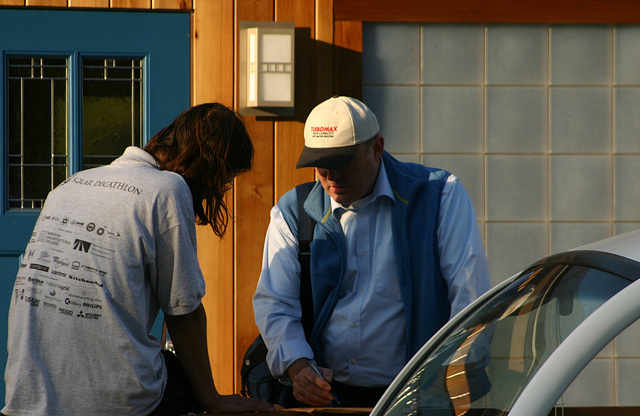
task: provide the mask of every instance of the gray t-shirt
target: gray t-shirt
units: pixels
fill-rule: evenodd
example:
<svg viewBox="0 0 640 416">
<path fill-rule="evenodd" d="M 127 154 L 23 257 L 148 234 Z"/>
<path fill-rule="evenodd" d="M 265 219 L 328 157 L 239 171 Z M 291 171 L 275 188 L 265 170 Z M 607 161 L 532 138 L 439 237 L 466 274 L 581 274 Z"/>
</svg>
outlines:
<svg viewBox="0 0 640 416">
<path fill-rule="evenodd" d="M 80 172 L 68 179 L 49 194 L 26 249 L 14 286 L 9 313 L 8 361 L 5 372 L 6 390 L 6 406 L 1 413 L 12 415 L 145 415 L 159 405 L 166 382 L 166 373 L 159 340 L 149 334 L 159 309 L 171 315 L 187 314 L 196 309 L 206 289 L 196 254 L 195 221 L 191 193 L 185 181 L 178 174 L 159 170 L 152 156 L 137 147 L 128 147 L 124 154 L 110 165 Z"/>
</svg>

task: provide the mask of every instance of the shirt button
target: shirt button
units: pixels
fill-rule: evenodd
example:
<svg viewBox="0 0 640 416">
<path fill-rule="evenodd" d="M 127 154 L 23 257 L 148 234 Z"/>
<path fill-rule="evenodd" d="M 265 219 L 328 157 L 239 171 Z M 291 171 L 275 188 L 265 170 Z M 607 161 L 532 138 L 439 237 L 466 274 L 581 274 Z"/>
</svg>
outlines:
<svg viewBox="0 0 640 416">
<path fill-rule="evenodd" d="M 354 366 L 357 362 L 357 360 L 356 359 L 352 359 L 351 362 Z"/>
<path fill-rule="evenodd" d="M 366 252 L 365 251 L 361 251 L 360 254 L 361 256 L 365 256 L 366 254 Z"/>
<path fill-rule="evenodd" d="M 354 322 L 354 323 L 351 324 L 351 327 L 354 328 L 358 325 Z"/>
</svg>

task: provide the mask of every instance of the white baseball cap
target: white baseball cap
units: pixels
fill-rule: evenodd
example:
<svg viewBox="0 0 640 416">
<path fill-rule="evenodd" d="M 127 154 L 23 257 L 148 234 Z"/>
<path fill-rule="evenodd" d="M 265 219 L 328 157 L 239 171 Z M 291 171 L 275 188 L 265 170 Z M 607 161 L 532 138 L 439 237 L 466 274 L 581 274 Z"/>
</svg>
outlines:
<svg viewBox="0 0 640 416">
<path fill-rule="evenodd" d="M 309 115 L 306 121 L 304 130 L 305 146 L 295 168 L 310 167 L 317 167 L 331 169 L 340 169 L 346 167 L 354 157 L 360 144 L 374 137 L 380 131 L 376 116 L 365 104 L 354 98 L 342 96 L 335 96 L 316 106 Z"/>
</svg>

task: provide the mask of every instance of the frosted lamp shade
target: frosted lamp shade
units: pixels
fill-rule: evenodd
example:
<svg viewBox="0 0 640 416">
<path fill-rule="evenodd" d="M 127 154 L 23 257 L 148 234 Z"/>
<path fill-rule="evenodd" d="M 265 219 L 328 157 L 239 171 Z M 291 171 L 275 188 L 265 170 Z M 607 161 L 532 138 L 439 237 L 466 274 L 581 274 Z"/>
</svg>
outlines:
<svg viewBox="0 0 640 416">
<path fill-rule="evenodd" d="M 291 48 L 292 42 L 292 35 L 286 34 L 265 34 L 262 35 L 262 43 L 260 62 L 265 63 L 292 63 L 292 52 Z"/>
<path fill-rule="evenodd" d="M 288 102 L 292 101 L 291 78 L 291 74 L 283 73 L 263 73 L 262 78 L 260 94 L 263 100 L 274 102 Z"/>
<path fill-rule="evenodd" d="M 239 89 L 240 113 L 248 115 L 293 115 L 294 99 L 294 62 L 295 30 L 293 22 L 240 22 L 240 47 L 239 54 L 240 60 Z"/>
</svg>

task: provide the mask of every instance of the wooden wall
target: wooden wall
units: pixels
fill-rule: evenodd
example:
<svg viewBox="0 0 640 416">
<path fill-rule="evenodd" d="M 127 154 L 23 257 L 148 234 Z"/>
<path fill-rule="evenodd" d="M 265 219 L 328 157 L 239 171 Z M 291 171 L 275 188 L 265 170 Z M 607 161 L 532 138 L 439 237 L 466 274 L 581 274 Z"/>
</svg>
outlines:
<svg viewBox="0 0 640 416">
<path fill-rule="evenodd" d="M 313 179 L 313 171 L 309 169 L 296 170 L 294 166 L 303 145 L 303 122 L 314 105 L 334 94 L 361 96 L 362 21 L 407 21 L 541 23 L 640 23 L 640 8 L 635 0 L 320 0 L 0 0 L 0 6 L 27 6 L 186 10 L 192 12 L 192 104 L 216 101 L 235 107 L 237 102 L 237 64 L 238 22 L 244 20 L 294 21 L 296 29 L 296 108 L 294 117 L 281 119 L 245 117 L 256 150 L 253 170 L 237 178 L 233 194 L 228 197 L 234 213 L 234 220 L 223 239 L 218 240 L 207 227 L 198 227 L 198 253 L 207 283 L 207 294 L 203 302 L 208 313 L 210 355 L 216 384 L 222 393 L 239 392 L 239 371 L 243 353 L 256 335 L 251 300 L 260 270 L 264 236 L 269 220 L 269 210 L 281 195 L 296 184 Z"/>
<path fill-rule="evenodd" d="M 336 93 L 360 96 L 361 88 L 359 61 L 361 50 L 361 33 L 354 37 L 349 29 L 333 31 L 333 0 L 242 0 L 228 1 L 194 0 L 193 43 L 193 104 L 209 101 L 219 101 L 231 106 L 238 104 L 236 70 L 239 21 L 294 21 L 296 29 L 296 65 L 295 114 L 288 118 L 244 117 L 256 150 L 253 170 L 237 178 L 232 198 L 235 220 L 223 239 L 219 240 L 207 228 L 199 227 L 198 234 L 199 257 L 207 282 L 207 294 L 204 300 L 209 320 L 209 348 L 216 383 L 223 393 L 240 392 L 239 374 L 244 352 L 257 335 L 251 301 L 260 272 L 264 239 L 271 207 L 287 191 L 297 184 L 314 179 L 313 169 L 295 169 L 295 164 L 303 146 L 303 129 L 306 116 L 315 105 Z M 347 78 L 341 75 L 343 71 L 334 71 L 334 62 L 342 62 L 353 70 Z M 361 32 L 361 23 L 346 23 L 345 28 L 355 27 L 355 33 Z M 349 80 L 340 83 L 337 79 Z"/>
</svg>

